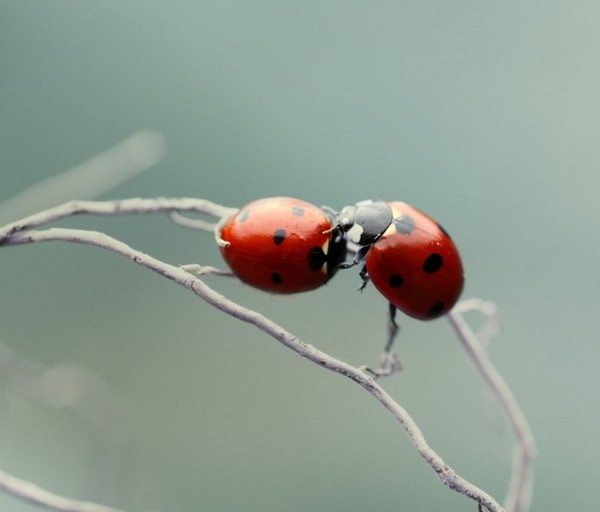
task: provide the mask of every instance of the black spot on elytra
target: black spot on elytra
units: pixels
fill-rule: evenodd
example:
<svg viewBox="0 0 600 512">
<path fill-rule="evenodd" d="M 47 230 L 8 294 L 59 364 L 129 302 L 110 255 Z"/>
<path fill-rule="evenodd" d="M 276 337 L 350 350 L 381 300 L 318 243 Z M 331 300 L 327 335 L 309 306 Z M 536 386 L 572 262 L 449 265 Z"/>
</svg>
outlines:
<svg viewBox="0 0 600 512">
<path fill-rule="evenodd" d="M 247 221 L 249 217 L 249 213 L 250 213 L 249 209 L 245 209 L 238 215 L 237 220 L 242 223 Z"/>
<path fill-rule="evenodd" d="M 443 258 L 440 254 L 436 253 L 431 253 L 425 260 L 423 264 L 423 271 L 429 274 L 437 272 L 444 264 Z"/>
<path fill-rule="evenodd" d="M 393 219 L 393 223 L 397 232 L 400 234 L 410 234 L 414 230 L 416 226 L 414 221 L 411 216 L 403 215 Z"/>
<path fill-rule="evenodd" d="M 319 271 L 327 260 L 327 257 L 321 247 L 315 246 L 309 250 L 308 259 L 308 263 L 310 271 Z"/>
<path fill-rule="evenodd" d="M 287 234 L 285 229 L 283 229 L 279 228 L 278 230 L 277 228 L 273 236 L 273 240 L 276 245 L 279 245 L 283 243 L 285 239 Z"/>
<path fill-rule="evenodd" d="M 276 272 L 274 272 L 271 276 L 271 281 L 275 284 L 281 284 L 283 281 L 283 279 L 280 273 Z"/>
<path fill-rule="evenodd" d="M 444 311 L 445 307 L 444 303 L 442 302 L 437 302 L 427 311 L 426 316 L 429 318 L 434 318 L 438 316 Z"/>
<path fill-rule="evenodd" d="M 393 288 L 397 288 L 403 285 L 404 281 L 404 279 L 401 275 L 397 274 L 392 274 L 389 280 L 389 286 Z"/>
<path fill-rule="evenodd" d="M 294 206 L 293 208 L 292 206 L 292 211 L 293 215 L 298 217 L 303 216 L 305 211 L 304 208 L 303 208 L 299 206 Z"/>
</svg>

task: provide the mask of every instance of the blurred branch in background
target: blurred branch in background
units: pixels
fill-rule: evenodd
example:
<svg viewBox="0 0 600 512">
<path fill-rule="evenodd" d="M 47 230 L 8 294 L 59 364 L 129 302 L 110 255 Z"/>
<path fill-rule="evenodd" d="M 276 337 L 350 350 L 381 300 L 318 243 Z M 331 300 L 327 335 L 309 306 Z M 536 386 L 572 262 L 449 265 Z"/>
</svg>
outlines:
<svg viewBox="0 0 600 512">
<path fill-rule="evenodd" d="M 75 198 L 82 199 L 91 199 L 114 188 L 156 165 L 166 155 L 166 141 L 161 133 L 152 129 L 145 129 L 137 132 L 113 147 L 72 168 L 37 183 L 15 196 L 0 203 L 0 225 Z"/>
<path fill-rule="evenodd" d="M 68 499 L 47 491 L 36 485 L 24 480 L 17 478 L 0 470 L 0 490 L 7 494 L 31 504 L 59 512 L 121 512 L 117 509 L 93 503 Z"/>
<path fill-rule="evenodd" d="M 42 407 L 69 411 L 81 422 L 90 439 L 90 449 L 87 480 L 88 493 L 120 501 L 128 501 L 132 480 L 132 466 L 135 462 L 134 423 L 130 407 L 111 391 L 108 385 L 85 367 L 73 364 L 63 364 L 48 368 L 23 358 L 0 341 L 0 380 L 9 392 L 30 400 Z M 160 131 L 145 129 L 135 133 L 118 144 L 82 163 L 38 183 L 0 204 L 0 224 L 64 202 L 74 197 L 93 198 L 114 188 L 156 165 L 166 155 L 166 142 Z M 114 509 L 101 505 L 64 498 L 4 472 L 0 472 L 0 490 L 28 502 L 58 511 L 85 512 L 118 512 Z"/>
<path fill-rule="evenodd" d="M 133 478 L 133 467 L 135 455 L 135 421 L 131 412 L 131 407 L 115 394 L 106 383 L 88 369 L 80 365 L 64 363 L 51 367 L 47 367 L 23 358 L 0 340 L 0 383 L 4 384 L 6 391 L 29 400 L 41 407 L 69 412 L 82 424 L 83 430 L 89 437 L 90 452 L 86 487 L 86 493 L 104 497 L 117 501 L 124 501 L 129 497 Z"/>
</svg>

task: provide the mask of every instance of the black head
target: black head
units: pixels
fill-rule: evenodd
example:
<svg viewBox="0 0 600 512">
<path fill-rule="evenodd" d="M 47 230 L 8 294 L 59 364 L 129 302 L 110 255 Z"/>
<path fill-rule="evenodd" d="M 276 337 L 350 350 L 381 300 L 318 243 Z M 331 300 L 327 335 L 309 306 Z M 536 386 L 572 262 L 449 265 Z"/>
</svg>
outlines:
<svg viewBox="0 0 600 512">
<path fill-rule="evenodd" d="M 357 245 L 364 246 L 371 245 L 379 239 L 391 224 L 393 215 L 390 206 L 385 202 L 381 200 L 370 200 L 360 202 L 355 205 L 344 207 L 338 214 L 335 222 L 337 227 L 342 231 L 346 233 L 346 238 Z"/>
</svg>

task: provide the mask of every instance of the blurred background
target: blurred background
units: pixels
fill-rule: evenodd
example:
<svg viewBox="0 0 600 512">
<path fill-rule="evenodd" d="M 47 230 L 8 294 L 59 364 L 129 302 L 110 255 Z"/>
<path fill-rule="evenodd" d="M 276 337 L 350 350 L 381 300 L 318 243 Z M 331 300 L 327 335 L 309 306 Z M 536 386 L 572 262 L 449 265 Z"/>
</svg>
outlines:
<svg viewBox="0 0 600 512">
<path fill-rule="evenodd" d="M 0 6 L 0 202 L 150 127 L 162 132 L 169 152 L 157 166 L 98 198 L 196 196 L 233 207 L 271 195 L 289 195 L 336 208 L 367 198 L 402 199 L 441 221 L 461 248 L 467 279 L 464 296 L 494 300 L 502 311 L 503 331 L 490 348 L 490 355 L 521 403 L 539 444 L 532 511 L 592 510 L 597 506 L 600 414 L 598 403 L 599 234 L 600 132 L 599 3 L 586 1 L 506 2 L 279 2 L 275 1 L 73 2 L 5 1 Z M 136 511 L 302 511 L 417 510 L 474 511 L 477 505 L 443 487 L 387 412 L 358 387 L 303 360 L 254 328 L 217 312 L 184 290 L 122 258 L 92 248 L 55 243 L 0 250 L 0 340 L 23 360 L 24 373 L 2 374 L 0 404 L 0 468 L 59 493 Z M 420 425 L 431 444 L 454 469 L 502 501 L 507 487 L 512 443 L 509 431 L 444 320 L 423 323 L 403 317 L 399 352 L 405 370 L 384 384 Z M 225 279 L 211 278 L 206 281 L 233 299 L 262 312 L 318 348 L 354 364 L 375 363 L 385 338 L 385 302 L 371 286 L 360 295 L 358 273 L 346 270 L 321 290 L 292 297 L 274 297 Z M 223 264 L 210 235 L 177 227 L 162 216 L 69 219 L 59 225 L 101 230 L 170 263 Z M 51 382 L 65 393 L 43 398 L 37 389 L 19 392 L 19 375 L 46 375 L 43 369 L 66 366 L 72 379 Z M 84 382 L 84 410 L 43 406 L 74 400 L 72 382 Z M 35 508 L 0 496 L 0 508 L 20 512 Z"/>
</svg>

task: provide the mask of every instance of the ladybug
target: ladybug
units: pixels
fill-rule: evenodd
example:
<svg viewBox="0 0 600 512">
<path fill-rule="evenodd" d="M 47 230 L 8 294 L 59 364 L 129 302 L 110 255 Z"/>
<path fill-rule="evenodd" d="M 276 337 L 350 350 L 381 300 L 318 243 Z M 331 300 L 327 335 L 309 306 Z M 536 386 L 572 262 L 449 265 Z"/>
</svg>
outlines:
<svg viewBox="0 0 600 512">
<path fill-rule="evenodd" d="M 346 240 L 339 231 L 332 229 L 332 217 L 316 206 L 304 201 L 288 197 L 272 197 L 253 201 L 243 207 L 230 218 L 225 220 L 217 234 L 222 255 L 233 272 L 246 284 L 272 293 L 289 294 L 312 290 L 325 284 L 335 273 L 346 254 Z"/>
<path fill-rule="evenodd" d="M 359 246 L 353 262 L 341 264 L 343 268 L 351 267 L 364 259 L 364 266 L 361 272 L 363 283 L 362 289 L 370 279 L 376 288 L 390 303 L 392 319 L 394 307 L 412 317 L 422 320 L 435 319 L 445 314 L 455 305 L 463 289 L 464 277 L 460 255 L 454 243 L 446 231 L 433 219 L 419 210 L 403 202 L 365 201 L 341 210 L 336 220 L 336 227 L 346 234 L 348 240 Z"/>
</svg>

